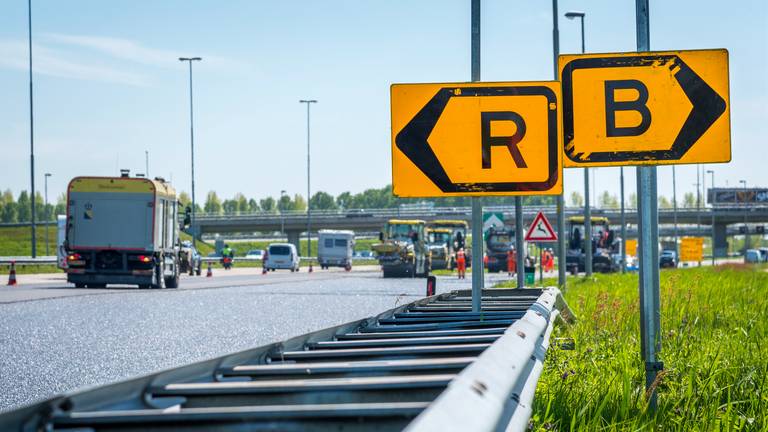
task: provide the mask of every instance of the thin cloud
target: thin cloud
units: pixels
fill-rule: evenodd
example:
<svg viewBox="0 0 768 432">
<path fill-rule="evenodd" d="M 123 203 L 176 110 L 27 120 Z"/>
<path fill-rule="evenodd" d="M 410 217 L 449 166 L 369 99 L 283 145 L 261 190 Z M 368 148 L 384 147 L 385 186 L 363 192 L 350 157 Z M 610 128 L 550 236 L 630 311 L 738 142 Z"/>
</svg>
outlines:
<svg viewBox="0 0 768 432">
<path fill-rule="evenodd" d="M 33 72 L 37 74 L 63 78 L 115 83 L 133 86 L 148 86 L 148 81 L 145 75 L 125 71 L 118 68 L 90 62 L 77 61 L 74 56 L 62 51 L 51 49 L 46 46 L 38 44 L 33 44 Z M 0 40 L 0 67 L 18 70 L 28 70 L 28 49 L 27 42 L 19 40 Z"/>
<path fill-rule="evenodd" d="M 43 35 L 47 40 L 55 43 L 89 49 L 108 55 L 116 59 L 160 67 L 166 67 L 175 66 L 178 62 L 178 57 L 191 54 L 183 51 L 160 49 L 147 47 L 129 39 L 89 35 L 73 35 L 53 33 L 47 33 Z M 192 53 L 204 58 L 207 64 L 230 69 L 241 69 L 243 65 L 239 62 L 223 57 L 201 53 Z"/>
</svg>

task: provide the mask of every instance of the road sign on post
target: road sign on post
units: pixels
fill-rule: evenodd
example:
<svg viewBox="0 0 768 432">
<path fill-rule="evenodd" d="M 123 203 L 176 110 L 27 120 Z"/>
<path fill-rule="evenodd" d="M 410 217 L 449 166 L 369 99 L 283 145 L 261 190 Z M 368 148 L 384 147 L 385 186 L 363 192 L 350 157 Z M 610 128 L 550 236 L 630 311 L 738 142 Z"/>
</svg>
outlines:
<svg viewBox="0 0 768 432">
<path fill-rule="evenodd" d="M 703 238 L 699 237 L 685 237 L 681 239 L 680 250 L 680 261 L 694 261 L 699 262 L 702 260 L 703 252 Z"/>
<path fill-rule="evenodd" d="M 538 212 L 533 221 L 526 232 L 525 240 L 531 242 L 537 242 L 541 243 L 548 242 L 556 242 L 558 238 L 553 228 L 543 212 Z"/>
<path fill-rule="evenodd" d="M 559 62 L 563 96 L 564 162 L 566 167 L 681 164 L 727 162 L 731 159 L 728 64 L 728 52 L 724 49 L 709 50 L 570 55 L 560 55 Z"/>
<path fill-rule="evenodd" d="M 625 241 L 626 253 L 628 255 L 633 256 L 637 256 L 637 245 L 638 243 L 636 239 L 622 239 L 622 241 Z"/>
<path fill-rule="evenodd" d="M 559 95 L 559 84 L 555 82 L 509 82 L 500 83 L 394 84 L 391 88 L 393 193 L 401 197 L 477 196 L 494 195 L 556 195 L 562 192 L 562 166 L 560 122 L 558 113 Z"/>
<path fill-rule="evenodd" d="M 504 228 L 504 218 L 503 213 L 499 212 L 492 212 L 490 213 L 483 213 L 483 231 L 484 237 L 491 228 Z"/>
</svg>

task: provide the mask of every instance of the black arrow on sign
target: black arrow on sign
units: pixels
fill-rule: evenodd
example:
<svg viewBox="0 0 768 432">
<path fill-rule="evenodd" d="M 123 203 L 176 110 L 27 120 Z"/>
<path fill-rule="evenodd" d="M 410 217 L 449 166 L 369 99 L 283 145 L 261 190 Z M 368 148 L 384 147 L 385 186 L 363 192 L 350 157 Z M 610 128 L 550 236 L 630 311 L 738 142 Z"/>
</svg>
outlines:
<svg viewBox="0 0 768 432">
<path fill-rule="evenodd" d="M 519 87 L 444 87 L 438 91 L 395 137 L 396 147 L 402 152 L 444 193 L 501 192 L 545 191 L 551 189 L 558 180 L 558 162 L 557 99 L 555 93 L 549 88 L 542 86 L 523 86 Z M 532 95 L 545 96 L 547 101 L 548 140 L 547 144 L 548 162 L 548 175 L 546 180 L 541 182 L 497 182 L 455 183 L 450 178 L 429 144 L 428 139 L 448 103 L 452 97 L 530 96 Z"/>
<path fill-rule="evenodd" d="M 654 160 L 679 160 L 726 110 L 726 104 L 723 98 L 718 94 L 681 59 L 676 55 L 649 55 L 632 57 L 608 57 L 577 59 L 570 62 L 565 66 L 562 73 L 565 146 L 565 155 L 574 162 L 608 162 Z M 587 154 L 576 153 L 573 143 L 574 135 L 573 84 L 572 74 L 575 70 L 586 69 L 620 67 L 657 67 L 661 65 L 667 66 L 674 74 L 676 80 L 690 101 L 693 107 L 669 150 L 599 152 Z"/>
</svg>

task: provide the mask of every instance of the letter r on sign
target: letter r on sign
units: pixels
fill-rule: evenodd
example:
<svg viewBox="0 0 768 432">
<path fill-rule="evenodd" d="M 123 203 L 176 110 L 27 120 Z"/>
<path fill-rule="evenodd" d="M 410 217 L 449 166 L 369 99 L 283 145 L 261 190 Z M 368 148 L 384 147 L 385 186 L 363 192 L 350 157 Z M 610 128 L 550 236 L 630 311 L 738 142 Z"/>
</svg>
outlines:
<svg viewBox="0 0 768 432">
<path fill-rule="evenodd" d="M 507 147 L 514 161 L 517 168 L 528 168 L 517 145 L 522 139 L 526 132 L 526 125 L 524 119 L 518 114 L 514 112 L 481 112 L 481 129 L 482 151 L 482 169 L 491 169 L 491 146 L 503 146 Z M 511 136 L 491 136 L 491 122 L 512 121 L 516 127 L 515 133 Z"/>
</svg>

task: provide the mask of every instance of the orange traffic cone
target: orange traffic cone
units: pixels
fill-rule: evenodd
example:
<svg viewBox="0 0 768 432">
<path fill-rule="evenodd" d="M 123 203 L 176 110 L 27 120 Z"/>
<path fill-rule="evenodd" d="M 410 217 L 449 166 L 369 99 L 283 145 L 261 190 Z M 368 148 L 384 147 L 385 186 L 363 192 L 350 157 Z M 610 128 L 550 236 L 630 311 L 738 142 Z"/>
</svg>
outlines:
<svg viewBox="0 0 768 432">
<path fill-rule="evenodd" d="M 211 277 L 213 276 L 212 269 L 210 261 L 208 267 L 206 277 Z"/>
<path fill-rule="evenodd" d="M 18 284 L 17 283 L 16 276 L 15 261 L 11 261 L 11 265 L 10 269 L 9 276 L 8 284 L 9 286 Z"/>
</svg>

